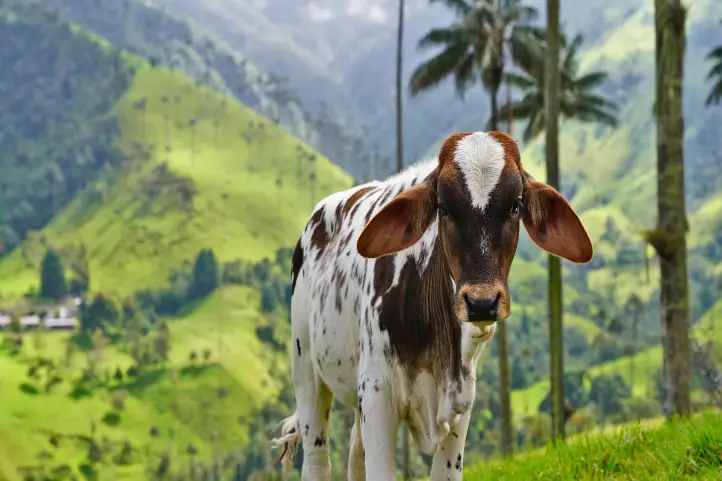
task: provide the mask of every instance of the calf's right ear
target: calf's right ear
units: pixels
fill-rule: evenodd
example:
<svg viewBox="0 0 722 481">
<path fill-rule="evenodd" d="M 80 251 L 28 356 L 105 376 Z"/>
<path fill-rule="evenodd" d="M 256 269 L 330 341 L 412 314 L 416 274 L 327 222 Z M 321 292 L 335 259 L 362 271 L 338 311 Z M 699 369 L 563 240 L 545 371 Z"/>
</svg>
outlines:
<svg viewBox="0 0 722 481">
<path fill-rule="evenodd" d="M 362 232 L 357 242 L 357 250 L 363 258 L 376 258 L 404 250 L 419 241 L 435 217 L 436 213 L 436 198 L 431 184 L 426 182 L 415 186 L 399 194 L 371 219 Z"/>
</svg>

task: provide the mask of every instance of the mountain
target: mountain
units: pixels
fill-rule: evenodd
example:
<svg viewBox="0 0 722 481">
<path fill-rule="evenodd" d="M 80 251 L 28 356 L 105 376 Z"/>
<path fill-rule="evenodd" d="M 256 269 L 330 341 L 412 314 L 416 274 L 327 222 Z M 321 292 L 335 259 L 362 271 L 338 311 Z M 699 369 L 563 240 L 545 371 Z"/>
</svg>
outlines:
<svg viewBox="0 0 722 481">
<path fill-rule="evenodd" d="M 110 0 L 49 0 L 43 3 L 49 11 L 59 14 L 118 47 L 139 55 L 154 64 L 174 69 L 222 93 L 233 97 L 271 120 L 336 162 L 359 179 L 369 175 L 363 166 L 379 156 L 358 130 L 307 98 L 301 101 L 295 86 L 291 87 L 283 70 L 268 71 L 250 59 L 243 49 L 231 48 L 216 30 L 199 25 L 193 18 L 173 14 L 166 9 L 137 0 L 114 1 Z M 22 4 L 22 0 L 7 0 L 5 4 Z"/>
<path fill-rule="evenodd" d="M 41 316 L 55 306 L 37 297 L 41 259 L 49 248 L 61 254 L 69 279 L 90 281 L 80 309 L 81 332 L 3 332 L 0 347 L 0 389 L 4 393 L 0 425 L 0 479 L 38 479 L 39 473 L 95 479 L 144 479 L 172 461 L 174 470 L 237 472 L 244 479 L 251 471 L 268 464 L 266 441 L 250 443 L 288 402 L 287 310 L 291 248 L 318 197 L 351 186 L 352 178 L 327 158 L 253 110 L 177 72 L 154 65 L 95 36 L 57 14 L 30 2 L 0 9 L 0 60 L 11 67 L 0 70 L 3 116 L 0 132 L 1 210 L 4 251 L 0 257 L 0 303 L 18 315 L 34 312 Z M 205 249 L 212 249 L 221 285 L 204 299 L 187 299 L 196 257 Z"/>
</svg>

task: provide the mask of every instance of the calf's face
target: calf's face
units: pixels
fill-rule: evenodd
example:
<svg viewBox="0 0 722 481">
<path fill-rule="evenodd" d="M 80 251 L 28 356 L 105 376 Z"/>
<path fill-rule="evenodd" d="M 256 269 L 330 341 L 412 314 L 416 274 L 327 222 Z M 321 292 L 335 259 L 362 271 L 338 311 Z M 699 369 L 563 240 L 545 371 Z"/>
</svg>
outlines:
<svg viewBox="0 0 722 481">
<path fill-rule="evenodd" d="M 507 319 L 511 309 L 508 285 L 508 277 L 517 246 L 521 221 L 533 241 L 545 251 L 576 263 L 586 263 L 592 259 L 593 248 L 585 228 L 567 201 L 552 187 L 534 180 L 523 170 L 516 141 L 503 132 L 454 133 L 447 138 L 440 151 L 437 168 L 421 183 L 399 194 L 369 221 L 357 241 L 358 252 L 365 258 L 374 258 L 399 252 L 414 245 L 434 223 L 444 260 L 456 286 L 456 316 L 460 320 L 483 326 Z"/>
</svg>

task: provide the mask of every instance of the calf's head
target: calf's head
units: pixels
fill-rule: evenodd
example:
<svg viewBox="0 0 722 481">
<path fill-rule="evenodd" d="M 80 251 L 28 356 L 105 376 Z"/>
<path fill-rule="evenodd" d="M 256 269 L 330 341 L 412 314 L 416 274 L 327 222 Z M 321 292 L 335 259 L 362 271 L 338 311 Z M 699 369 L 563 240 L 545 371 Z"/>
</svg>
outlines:
<svg viewBox="0 0 722 481">
<path fill-rule="evenodd" d="M 437 168 L 422 182 L 399 194 L 369 221 L 358 239 L 357 250 L 364 258 L 375 258 L 404 250 L 417 243 L 429 228 L 436 228 L 443 258 L 456 286 L 456 317 L 483 326 L 507 319 L 510 313 L 510 299 L 507 281 L 517 246 L 520 220 L 534 242 L 545 251 L 576 263 L 586 263 L 592 259 L 593 249 L 589 236 L 577 215 L 562 195 L 550 186 L 534 180 L 523 170 L 516 142 L 504 132 L 455 133 L 447 138 L 440 151 Z"/>
</svg>

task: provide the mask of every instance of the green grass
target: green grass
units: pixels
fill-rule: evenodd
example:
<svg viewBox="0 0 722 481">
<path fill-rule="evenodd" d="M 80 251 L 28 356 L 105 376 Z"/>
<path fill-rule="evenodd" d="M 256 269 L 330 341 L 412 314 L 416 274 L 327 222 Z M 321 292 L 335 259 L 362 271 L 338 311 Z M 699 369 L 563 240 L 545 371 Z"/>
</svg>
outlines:
<svg viewBox="0 0 722 481">
<path fill-rule="evenodd" d="M 83 243 L 89 255 L 92 290 L 125 296 L 136 290 L 165 284 L 170 270 L 193 258 L 201 248 L 212 247 L 220 260 L 246 259 L 255 260 L 272 255 L 278 247 L 293 245 L 316 201 L 326 194 L 351 186 L 351 179 L 338 167 L 253 111 L 172 72 L 144 67 L 139 70 L 131 88 L 115 109 L 122 126 L 122 146 L 131 158 L 123 168 L 110 172 L 75 199 L 38 235 L 0 262 L 0 290 L 5 298 L 16 299 L 37 283 L 39 261 L 44 251 L 43 243 L 71 252 Z M 170 173 L 160 174 L 153 170 L 165 162 Z M 135 109 L 132 104 L 146 98 L 145 110 Z M 313 161 L 299 158 L 302 152 L 317 156 Z M 139 144 L 148 152 L 148 156 L 138 155 Z M 195 192 L 190 200 L 183 198 L 187 191 Z M 158 185 L 155 193 L 149 193 L 149 185 Z M 313 171 L 317 180 L 312 183 L 308 178 Z"/>
<path fill-rule="evenodd" d="M 198 459 L 208 458 L 214 446 L 225 452 L 246 445 L 249 437 L 248 426 L 250 417 L 261 404 L 278 393 L 279 385 L 274 373 L 276 369 L 287 369 L 287 356 L 274 351 L 255 337 L 255 327 L 266 322 L 257 311 L 258 295 L 254 289 L 237 286 L 220 289 L 185 316 L 169 321 L 172 339 L 170 359 L 166 365 L 142 373 L 138 378 L 111 383 L 109 387 L 96 389 L 89 397 L 74 400 L 70 380 L 76 378 L 87 361 L 85 353 L 76 352 L 64 372 L 65 382 L 49 394 L 27 394 L 19 388 L 27 379 L 28 360 L 37 352 L 35 337 L 43 339 L 41 353 L 59 362 L 64 356 L 67 333 L 50 332 L 26 335 L 23 353 L 16 358 L 0 351 L 0 389 L 3 401 L 0 419 L 0 479 L 18 480 L 16 467 L 30 464 L 40 449 L 49 449 L 48 431 L 69 435 L 89 435 L 92 423 L 96 425 L 99 438 L 106 437 L 117 443 L 127 440 L 139 450 L 135 464 L 121 468 L 109 463 L 102 464 L 102 476 L 141 479 L 145 466 L 144 446 L 153 445 L 151 453 L 156 454 L 168 444 L 173 453 L 183 458 L 189 443 L 199 450 Z M 129 356 L 110 346 L 105 349 L 102 361 L 97 367 L 100 372 L 114 371 L 117 366 L 125 369 L 133 363 Z M 109 426 L 101 420 L 112 411 L 110 402 L 113 390 L 125 389 L 129 394 L 117 426 Z M 63 441 L 55 457 L 77 467 L 86 454 L 85 447 L 76 443 Z M 157 426 L 162 439 L 155 439 L 150 436 L 150 426 Z M 207 363 L 200 359 L 203 349 L 211 349 L 211 358 Z M 192 349 L 198 353 L 199 361 L 190 364 L 189 355 Z"/>
<path fill-rule="evenodd" d="M 637 480 L 718 479 L 722 470 L 722 415 L 710 412 L 687 421 L 679 421 L 655 427 L 640 425 L 628 425 L 614 433 L 605 435 L 593 434 L 583 435 L 563 445 L 551 445 L 545 449 L 521 454 L 503 461 L 488 461 L 466 469 L 463 477 L 472 481 L 533 479 L 578 480 L 593 480 L 620 479 Z"/>
</svg>

